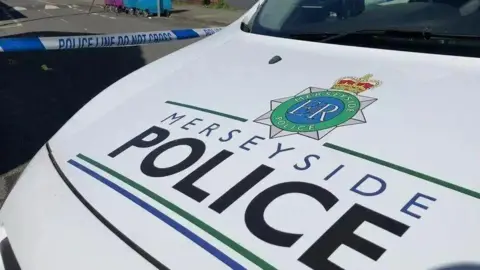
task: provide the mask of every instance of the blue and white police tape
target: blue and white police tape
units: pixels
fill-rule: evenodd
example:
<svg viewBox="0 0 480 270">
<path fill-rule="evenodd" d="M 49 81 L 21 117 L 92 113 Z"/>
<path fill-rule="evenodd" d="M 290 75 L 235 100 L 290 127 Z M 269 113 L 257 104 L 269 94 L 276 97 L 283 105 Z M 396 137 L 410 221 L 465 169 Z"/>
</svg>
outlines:
<svg viewBox="0 0 480 270">
<path fill-rule="evenodd" d="M 221 30 L 223 28 L 202 28 L 198 29 L 186 29 L 163 31 L 125 33 L 102 35 L 65 36 L 61 37 L 34 37 L 12 38 L 0 38 L 0 52 L 27 51 L 50 50 L 64 50 L 88 48 L 95 48 L 136 46 L 141 45 L 158 43 L 176 40 L 190 39 L 209 36 Z"/>
</svg>

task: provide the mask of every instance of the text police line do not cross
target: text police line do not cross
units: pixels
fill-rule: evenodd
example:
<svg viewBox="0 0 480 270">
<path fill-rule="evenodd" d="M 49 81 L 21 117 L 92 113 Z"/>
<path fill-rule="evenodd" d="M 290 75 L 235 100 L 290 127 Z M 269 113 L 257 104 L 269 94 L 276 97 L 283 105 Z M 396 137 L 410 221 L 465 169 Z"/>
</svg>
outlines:
<svg viewBox="0 0 480 270">
<path fill-rule="evenodd" d="M 156 33 L 150 33 L 128 34 L 97 36 L 88 36 L 72 37 L 60 38 L 58 41 L 58 48 L 62 50 L 68 49 L 87 48 L 115 47 L 122 46 L 130 46 L 146 44 L 155 43 L 166 41 L 170 41 L 176 39 L 174 35 L 170 32 L 160 32 Z"/>
<path fill-rule="evenodd" d="M 409 229 L 407 225 L 359 204 L 355 204 L 345 213 L 299 257 L 299 261 L 311 268 L 317 270 L 336 270 L 343 269 L 328 259 L 341 245 L 345 245 L 373 260 L 378 260 L 386 250 L 386 249 L 375 244 L 355 234 L 354 231 L 366 221 L 393 234 L 400 237 Z M 109 154 L 110 157 L 114 158 L 131 147 L 148 148 L 156 146 L 141 162 L 140 169 L 146 175 L 152 177 L 163 177 L 170 176 L 185 170 L 197 162 L 205 154 L 206 146 L 204 142 L 195 138 L 180 138 L 161 144 L 171 134 L 168 130 L 155 126 L 148 129 L 124 144 Z M 327 212 L 336 205 L 339 199 L 329 191 L 317 185 L 304 182 L 295 181 L 280 183 L 269 187 L 254 197 L 247 207 L 245 213 L 245 224 L 249 231 L 258 238 L 270 244 L 283 247 L 292 247 L 303 235 L 281 231 L 273 228 L 265 221 L 264 214 L 268 206 L 275 200 L 284 195 L 296 193 L 305 195 L 316 200 Z M 275 169 L 263 164 L 248 174 L 229 190 L 208 206 L 218 214 L 224 211 L 264 178 L 272 173 Z M 196 181 L 234 154 L 226 150 L 222 150 L 174 185 L 173 188 L 198 202 L 202 201 L 211 194 L 193 185 Z M 179 146 L 188 146 L 191 150 L 190 154 L 180 162 L 169 167 L 162 168 L 155 166 L 154 162 L 156 158 L 166 151 Z M 145 140 L 153 135 L 153 139 Z"/>
<path fill-rule="evenodd" d="M 102 35 L 81 36 L 59 37 L 50 37 L 40 39 L 47 42 L 43 45 L 48 49 L 58 49 L 62 50 L 88 48 L 121 47 L 159 43 L 169 41 L 184 39 L 189 39 L 210 36 L 221 30 L 223 28 L 218 27 L 216 28 L 185 29 L 166 31 L 143 32 Z"/>
</svg>

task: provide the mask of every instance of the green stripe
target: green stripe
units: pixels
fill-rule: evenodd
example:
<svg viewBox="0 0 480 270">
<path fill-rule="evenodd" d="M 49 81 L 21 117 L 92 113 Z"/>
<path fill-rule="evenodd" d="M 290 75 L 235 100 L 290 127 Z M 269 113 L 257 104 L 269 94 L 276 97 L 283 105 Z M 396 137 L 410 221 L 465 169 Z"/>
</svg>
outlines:
<svg viewBox="0 0 480 270">
<path fill-rule="evenodd" d="M 445 181 L 404 167 L 382 160 L 351 150 L 329 143 L 325 143 L 324 146 L 328 148 L 336 150 L 353 156 L 364 159 L 369 161 L 410 175 L 424 180 L 444 187 L 461 193 L 475 198 L 480 199 L 480 193 L 474 191 L 466 188 L 455 185 Z"/>
<path fill-rule="evenodd" d="M 169 104 L 183 107 L 200 111 L 212 114 L 223 117 L 239 121 L 243 122 L 247 122 L 248 121 L 247 119 L 231 115 L 224 113 L 211 110 L 204 108 L 198 107 L 191 105 L 180 103 L 172 101 L 166 101 L 167 104 Z"/>
<path fill-rule="evenodd" d="M 94 166 L 111 175 L 161 204 L 206 232 L 250 261 L 262 269 L 276 270 L 276 268 L 257 256 L 229 238 L 202 221 L 198 219 L 184 210 L 160 196 L 139 184 L 123 175 L 79 153 L 77 157 Z"/>
</svg>

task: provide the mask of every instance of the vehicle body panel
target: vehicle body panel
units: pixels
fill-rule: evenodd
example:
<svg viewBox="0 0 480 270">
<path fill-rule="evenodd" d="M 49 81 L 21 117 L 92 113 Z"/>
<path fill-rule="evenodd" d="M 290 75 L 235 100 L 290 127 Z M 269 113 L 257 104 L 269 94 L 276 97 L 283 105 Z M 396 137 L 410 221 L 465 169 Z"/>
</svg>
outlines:
<svg viewBox="0 0 480 270">
<path fill-rule="evenodd" d="M 325 142 L 396 164 L 471 190 L 480 190 L 474 168 L 479 146 L 471 143 L 480 133 L 464 115 L 475 106 L 476 98 L 462 99 L 463 110 L 440 113 L 431 104 L 450 104 L 450 89 L 467 89 L 468 82 L 473 83 L 470 71 L 477 69 L 478 61 L 452 57 L 433 57 L 426 55 L 355 48 L 276 39 L 240 33 L 215 51 L 215 55 L 205 55 L 151 87 L 144 89 L 78 134 L 53 140 L 51 144 L 58 159 L 66 161 L 81 153 L 117 171 L 197 217 L 273 264 L 286 269 L 301 269 L 295 258 L 354 203 L 359 203 L 412 226 L 402 240 L 391 239 L 390 251 L 375 265 L 361 257 L 354 259 L 349 251 L 338 259 L 346 269 L 361 265 L 366 269 L 394 269 L 396 264 L 399 268 L 423 269 L 436 266 L 434 263 L 473 259 L 477 251 L 467 248 L 472 234 L 448 234 L 461 218 L 463 231 L 473 230 L 479 223 L 477 198 L 430 183 L 420 178 L 329 149 L 324 146 Z M 319 141 L 297 135 L 269 140 L 269 128 L 252 121 L 269 110 L 271 100 L 294 95 L 311 86 L 329 88 L 342 76 L 359 76 L 370 73 L 382 81 L 382 85 L 364 94 L 379 99 L 364 111 L 367 124 L 337 128 Z M 267 187 L 281 182 L 293 180 L 314 183 L 329 188 L 340 200 L 339 206 L 326 221 L 324 215 L 312 216 L 316 205 L 301 196 L 281 200 L 269 209 L 271 222 L 284 229 L 307 232 L 301 242 L 290 249 L 263 243 L 249 232 L 243 220 L 245 209 L 252 198 Z M 168 265 L 181 269 L 188 268 L 190 261 L 178 260 L 179 252 L 173 248 L 171 253 L 151 244 L 152 237 L 164 241 L 171 233 L 168 228 L 160 229 L 158 221 L 147 217 L 152 215 L 126 201 L 121 208 L 122 198 L 113 193 L 106 196 L 84 173 L 64 162 L 59 164 L 84 194 L 116 224 Z M 169 130 L 170 134 L 166 141 L 190 137 L 203 140 L 208 147 L 198 164 L 167 178 L 147 176 L 140 171 L 142 160 L 156 147 L 141 149 L 132 148 L 113 158 L 107 155 L 153 125 Z M 207 207 L 242 178 L 262 163 L 275 168 L 275 173 L 265 179 L 264 185 L 256 186 L 237 203 L 220 215 Z M 171 187 L 224 148 L 234 155 L 200 179 L 196 185 L 211 195 L 200 204 Z M 377 196 L 361 196 L 349 190 L 367 174 L 379 177 L 387 182 L 386 192 Z M 182 236 L 178 234 L 167 244 L 188 252 L 188 258 L 205 260 L 205 268 L 214 269 L 225 267 L 221 262 L 208 260 L 209 254 L 197 246 L 181 240 Z M 418 219 L 400 211 L 418 192 L 436 200 L 426 212 Z M 174 164 L 188 155 L 188 149 L 181 148 L 155 160 L 157 165 Z M 194 106 L 248 119 L 245 123 L 192 109 L 164 103 L 168 101 Z M 295 169 L 307 155 L 318 155 L 321 159 L 311 169 L 303 171 Z M 328 182 L 322 179 L 340 165 L 348 167 L 336 181 Z M 429 243 L 428 257 L 414 249 L 419 238 Z M 274 158 L 269 158 L 277 149 L 278 143 L 296 149 Z M 235 128 L 242 131 L 229 142 L 218 141 Z M 222 127 L 208 136 L 198 133 L 215 123 Z M 381 243 L 389 243 L 375 235 L 376 229 L 365 229 L 365 234 Z M 284 59 L 277 64 L 269 65 L 268 60 L 277 54 Z M 233 257 L 249 269 L 254 266 L 234 253 Z M 462 213 L 450 204 L 470 204 Z M 148 234 L 136 234 L 138 226 L 148 226 Z M 454 162 L 439 152 L 461 158 L 462 162 Z M 167 118 L 174 114 L 187 116 L 177 121 Z M 258 145 L 244 144 L 256 136 L 264 138 L 255 140 Z M 128 208 L 130 219 L 118 214 Z M 445 130 L 445 123 L 455 123 L 455 128 Z M 474 91 L 464 90 L 467 97 L 478 94 Z M 295 213 L 296 207 L 309 210 Z M 290 209 L 288 214 L 277 216 L 286 209 Z M 231 54 L 231 50 L 248 53 Z M 230 69 L 224 69 L 224 63 L 229 63 Z M 196 228 L 186 221 L 187 228 Z M 216 241 L 206 234 L 207 241 Z M 445 220 L 445 215 L 456 218 Z M 189 125 L 195 118 L 200 119 Z"/>
<path fill-rule="evenodd" d="M 73 270 L 90 269 L 155 269 L 152 265 L 136 254 L 115 235 L 110 231 L 77 199 L 60 178 L 48 157 L 47 149 L 42 147 L 26 168 L 1 209 L 2 230 L 10 240 L 13 249 L 21 269 L 41 270 L 48 269 L 69 269 Z"/>
<path fill-rule="evenodd" d="M 111 86 L 79 111 L 49 142 L 59 169 L 93 208 L 143 250 L 170 269 L 313 269 L 299 259 L 317 242 L 330 244 L 335 241 L 320 241 L 353 209 L 366 209 L 389 218 L 389 225 L 364 223 L 354 230 L 356 234 L 387 250 L 374 259 L 344 245 L 333 251 L 333 255 L 319 254 L 318 259 L 345 269 L 435 269 L 455 263 L 478 262 L 480 215 L 478 171 L 475 166 L 479 161 L 480 144 L 476 143 L 480 130 L 475 124 L 476 105 L 480 95 L 474 88 L 479 82 L 476 72 L 480 66 L 479 59 L 363 48 L 290 40 L 245 33 L 239 29 L 241 18 L 222 31 L 140 69 Z M 73 250 L 84 264 L 76 264 L 67 269 L 151 269 L 152 265 L 112 233 L 77 201 L 49 165 L 45 150 L 41 150 L 20 180 L 1 211 L 0 216 L 23 269 L 65 269 L 66 264 L 76 259 Z M 296 95 L 326 90 L 348 93 L 337 88 L 343 80 L 360 82 L 363 78 L 376 85 L 354 96 L 362 100 L 361 109 L 348 124 L 317 133 L 285 134 L 272 124 L 280 106 Z M 251 225 L 263 216 L 268 225 L 281 232 L 296 235 L 281 246 L 270 243 L 253 232 Z M 243 179 L 259 168 L 269 172 L 228 205 L 218 206 L 218 201 Z M 284 185 L 287 195 L 280 196 L 258 214 L 252 205 L 265 191 Z M 338 199 L 331 206 L 322 205 L 319 198 L 291 191 L 299 186 L 326 191 Z M 167 176 L 158 176 L 159 168 L 172 167 L 201 149 L 202 144 L 205 148 L 196 161 Z M 193 190 L 203 190 L 203 196 L 197 197 L 177 184 L 188 177 L 196 179 Z M 142 138 L 146 145 L 121 147 L 134 138 L 152 129 L 158 132 Z M 198 171 L 214 156 L 227 153 L 223 160 L 202 174 Z M 179 145 L 160 153 L 159 146 L 188 139 L 194 146 Z M 118 255 L 113 262 L 110 257 L 94 258 L 87 253 Z M 64 258 L 50 261 L 49 248 Z M 396 223 L 395 234 L 379 228 Z M 98 236 L 98 246 L 84 254 L 80 251 L 95 244 Z M 280 56 L 282 60 L 269 65 L 273 56 Z M 31 228 L 30 215 L 38 228 Z M 31 241 L 43 246 L 27 246 Z M 256 6 L 245 15 L 252 16 Z"/>
</svg>

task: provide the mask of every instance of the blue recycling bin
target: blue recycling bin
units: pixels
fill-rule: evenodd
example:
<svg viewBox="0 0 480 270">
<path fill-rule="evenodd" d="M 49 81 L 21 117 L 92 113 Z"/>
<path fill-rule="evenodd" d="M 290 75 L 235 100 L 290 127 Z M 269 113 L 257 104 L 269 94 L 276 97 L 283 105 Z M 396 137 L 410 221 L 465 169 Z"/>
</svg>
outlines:
<svg viewBox="0 0 480 270">
<path fill-rule="evenodd" d="M 169 16 L 171 12 L 172 8 L 172 5 L 171 0 L 137 0 L 136 7 L 138 13 L 141 14 L 145 16 L 150 16 L 158 13 L 158 8 L 159 8 L 158 4 L 160 3 L 160 15 L 165 16 Z"/>
<path fill-rule="evenodd" d="M 172 8 L 172 1 L 170 0 L 160 0 L 160 6 L 162 14 L 163 15 L 167 17 L 171 14 Z"/>
</svg>

